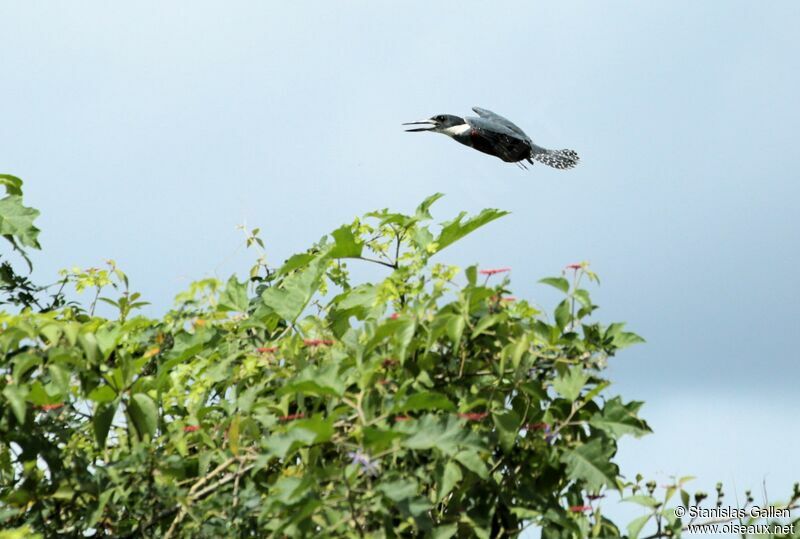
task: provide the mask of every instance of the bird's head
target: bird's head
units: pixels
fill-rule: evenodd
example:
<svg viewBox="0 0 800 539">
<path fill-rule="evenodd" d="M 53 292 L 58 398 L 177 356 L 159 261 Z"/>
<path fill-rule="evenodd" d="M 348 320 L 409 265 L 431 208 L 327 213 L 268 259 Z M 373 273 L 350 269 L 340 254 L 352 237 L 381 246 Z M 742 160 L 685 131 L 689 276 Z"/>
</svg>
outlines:
<svg viewBox="0 0 800 539">
<path fill-rule="evenodd" d="M 419 125 L 423 127 L 405 129 L 408 132 L 421 132 L 425 131 L 434 132 L 444 132 L 449 128 L 456 126 L 463 125 L 465 122 L 463 118 L 454 115 L 444 114 L 434 116 L 429 119 L 406 123 L 402 125 Z"/>
</svg>

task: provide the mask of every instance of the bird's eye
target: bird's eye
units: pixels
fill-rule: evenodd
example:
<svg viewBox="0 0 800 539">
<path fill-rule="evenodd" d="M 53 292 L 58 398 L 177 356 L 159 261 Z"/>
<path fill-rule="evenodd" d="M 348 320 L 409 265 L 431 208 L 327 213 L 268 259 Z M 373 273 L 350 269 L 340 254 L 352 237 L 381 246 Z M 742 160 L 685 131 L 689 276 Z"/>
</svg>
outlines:
<svg viewBox="0 0 800 539">
<path fill-rule="evenodd" d="M 440 122 L 444 121 L 444 117 L 440 115 L 438 116 L 436 116 L 435 119 L 436 120 Z"/>
</svg>

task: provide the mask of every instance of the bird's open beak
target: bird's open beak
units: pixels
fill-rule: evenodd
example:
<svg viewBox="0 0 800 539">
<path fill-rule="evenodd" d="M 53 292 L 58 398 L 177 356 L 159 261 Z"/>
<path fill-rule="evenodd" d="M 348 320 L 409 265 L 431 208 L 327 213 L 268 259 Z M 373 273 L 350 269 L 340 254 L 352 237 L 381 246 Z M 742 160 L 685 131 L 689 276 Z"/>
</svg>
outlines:
<svg viewBox="0 0 800 539">
<path fill-rule="evenodd" d="M 436 129 L 438 123 L 430 119 L 423 120 L 401 124 L 404 125 L 424 125 L 424 127 L 406 129 L 406 132 L 416 132 L 431 131 Z"/>
</svg>

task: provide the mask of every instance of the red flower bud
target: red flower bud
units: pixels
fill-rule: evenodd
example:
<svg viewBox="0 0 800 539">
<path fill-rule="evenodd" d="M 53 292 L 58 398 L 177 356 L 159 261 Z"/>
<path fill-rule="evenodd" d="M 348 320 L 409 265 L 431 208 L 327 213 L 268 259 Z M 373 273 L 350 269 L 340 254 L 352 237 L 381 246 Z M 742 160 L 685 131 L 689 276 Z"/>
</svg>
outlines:
<svg viewBox="0 0 800 539">
<path fill-rule="evenodd" d="M 329 346 L 334 344 L 334 341 L 325 339 L 304 339 L 304 345 L 311 347 L 315 347 L 324 345 L 325 346 Z"/>
<path fill-rule="evenodd" d="M 405 415 L 398 415 L 394 417 L 394 420 L 397 422 L 409 421 L 413 419 L 412 417 Z"/>
<path fill-rule="evenodd" d="M 200 427 L 196 425 L 188 425 L 183 428 L 184 432 L 189 433 L 197 431 L 201 428 Z"/>
<path fill-rule="evenodd" d="M 574 506 L 570 506 L 569 509 L 570 512 L 583 512 L 592 510 L 592 507 L 588 505 L 578 505 Z"/>
<path fill-rule="evenodd" d="M 257 351 L 262 354 L 267 353 L 273 353 L 277 351 L 277 346 L 272 346 L 270 347 L 261 347 L 257 348 Z"/>
<path fill-rule="evenodd" d="M 49 411 L 58 409 L 64 406 L 64 403 L 56 403 L 54 404 L 46 404 L 39 406 L 40 409 L 44 411 Z"/>
<path fill-rule="evenodd" d="M 473 412 L 471 413 L 459 413 L 457 417 L 470 421 L 480 421 L 488 416 L 488 412 Z"/>
<path fill-rule="evenodd" d="M 294 413 L 296 414 L 291 414 L 283 416 L 282 415 L 279 419 L 280 421 L 285 422 L 291 421 L 296 419 L 300 419 L 305 417 L 304 413 Z"/>
<path fill-rule="evenodd" d="M 549 429 L 549 424 L 543 422 L 539 422 L 537 423 L 527 423 L 524 425 L 525 429 L 530 430 L 545 430 Z"/>
<path fill-rule="evenodd" d="M 504 268 L 500 268 L 488 269 L 480 270 L 480 274 L 489 276 L 494 275 L 499 273 L 510 272 L 512 268 L 506 267 Z"/>
</svg>

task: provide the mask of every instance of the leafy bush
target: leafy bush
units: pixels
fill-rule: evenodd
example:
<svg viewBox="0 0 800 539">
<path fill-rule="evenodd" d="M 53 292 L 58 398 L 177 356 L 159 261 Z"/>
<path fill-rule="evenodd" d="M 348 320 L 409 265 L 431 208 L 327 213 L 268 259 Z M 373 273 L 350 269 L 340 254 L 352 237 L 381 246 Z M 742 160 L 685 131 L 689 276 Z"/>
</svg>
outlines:
<svg viewBox="0 0 800 539">
<path fill-rule="evenodd" d="M 181 537 L 268 536 L 392 537 L 421 535 L 494 537 L 512 535 L 529 526 L 541 527 L 544 537 L 621 537 L 621 531 L 603 515 L 599 500 L 610 490 L 626 491 L 649 512 L 627 528 L 632 538 L 650 521 L 659 537 L 680 534 L 682 522 L 655 497 L 655 485 L 623 479 L 613 459 L 621 435 L 641 436 L 651 430 L 637 414 L 642 404 L 605 395 L 608 382 L 601 375 L 610 356 L 642 340 L 618 323 L 604 325 L 591 318 L 596 308 L 585 285 L 598 279 L 585 264 L 568 266 L 561 275 L 541 281 L 565 294 L 550 317 L 528 301 L 511 297 L 507 269 L 458 268 L 432 262 L 432 256 L 505 213 L 491 208 L 471 217 L 463 214 L 437 228 L 431 224 L 430 207 L 440 195 L 426 199 L 412 216 L 379 210 L 340 228 L 275 269 L 258 260 L 247 282 L 204 280 L 179 296 L 175 308 L 158 320 L 135 314 L 142 303 L 117 266 L 65 272 L 64 278 L 77 288 L 94 290 L 90 306 L 71 304 L 50 312 L 0 313 L 0 522 L 22 536 L 34 530 L 50 536 Z M 346 262 L 354 260 L 376 263 L 383 274 L 376 282 L 352 283 Z M 94 315 L 98 301 L 119 311 L 114 319 Z M 664 494 L 689 497 L 678 480 Z M 262 250 L 258 231 L 251 232 L 247 244 Z"/>
</svg>

